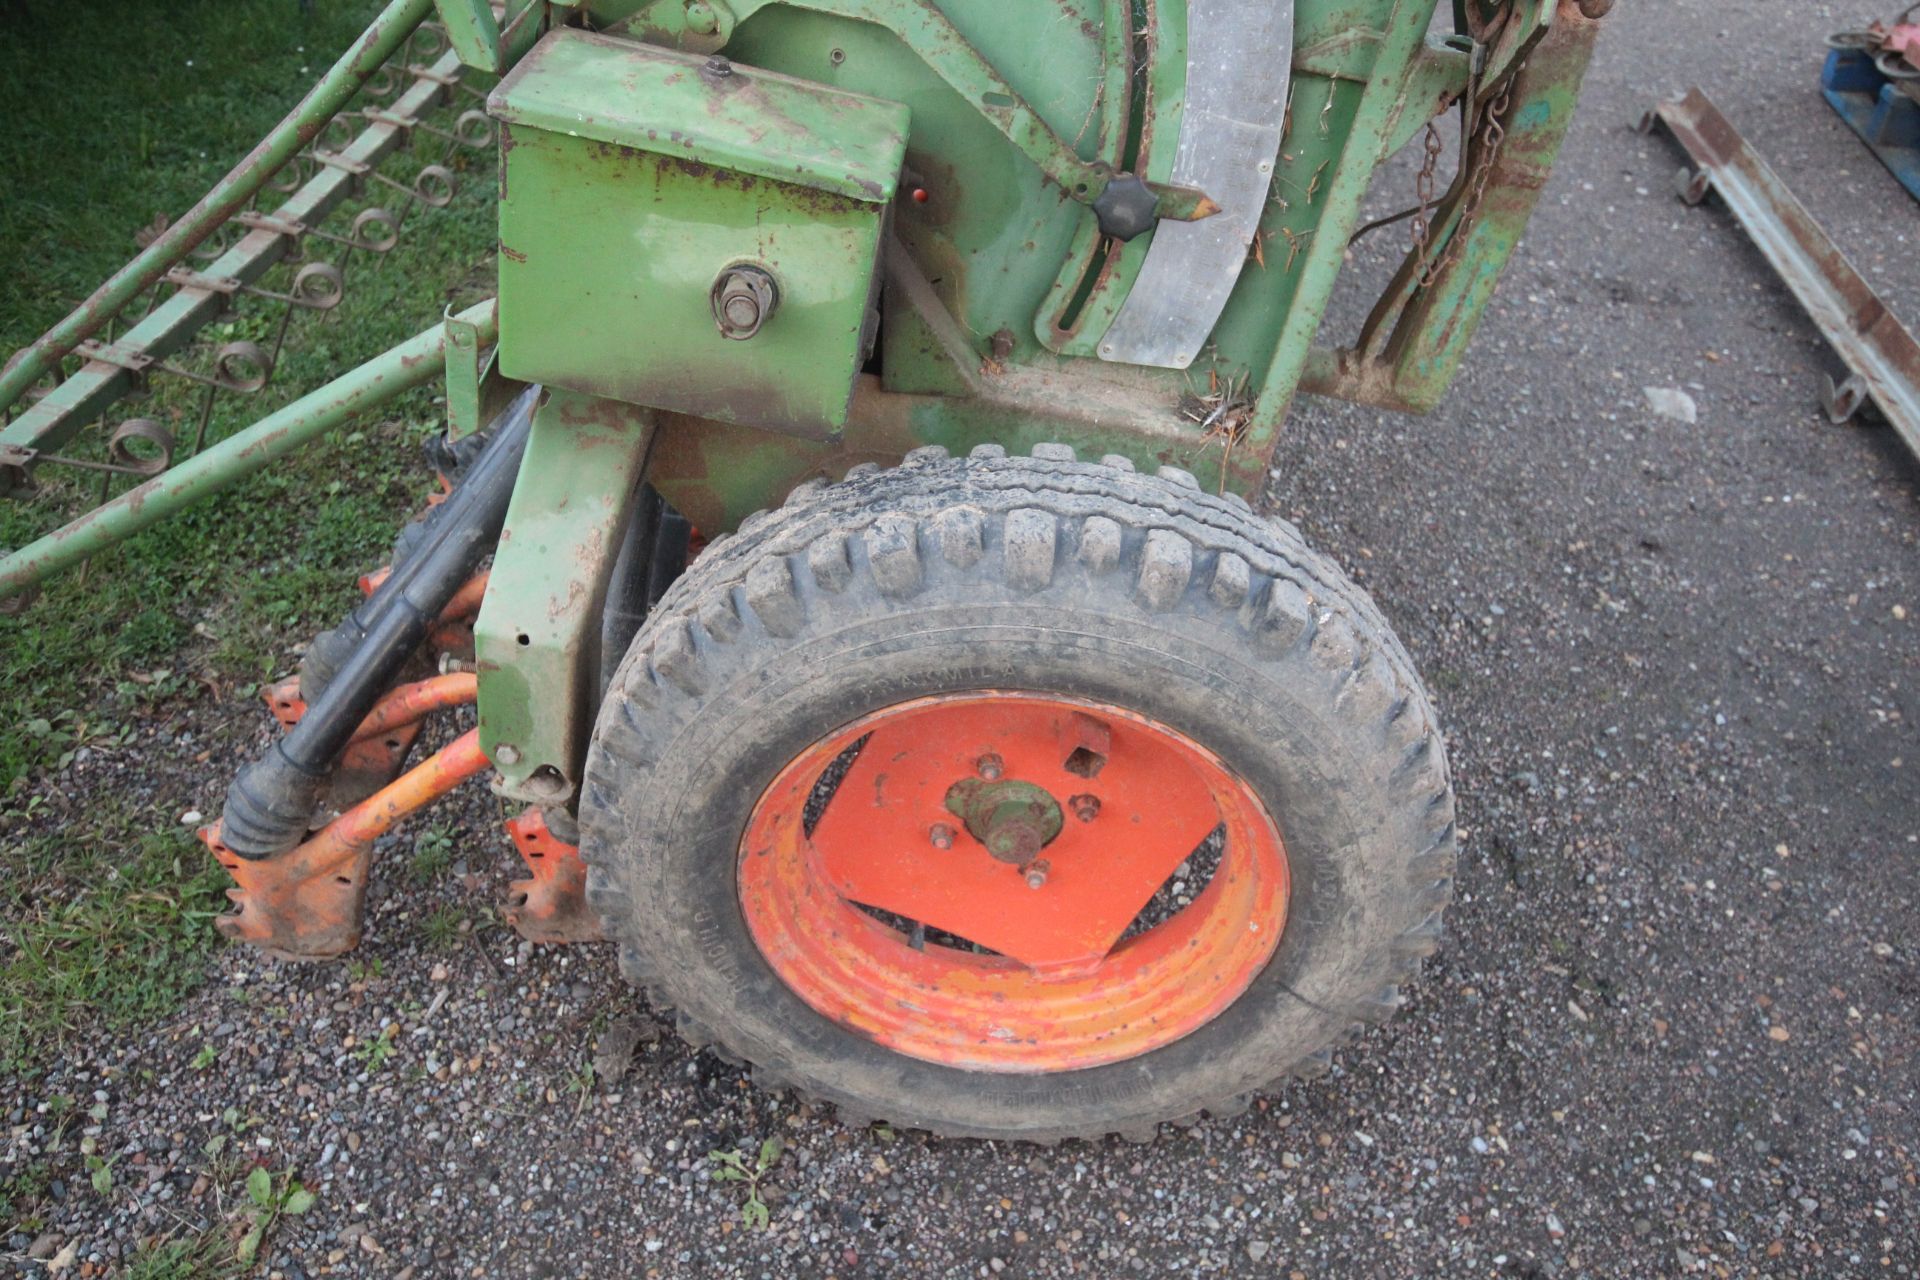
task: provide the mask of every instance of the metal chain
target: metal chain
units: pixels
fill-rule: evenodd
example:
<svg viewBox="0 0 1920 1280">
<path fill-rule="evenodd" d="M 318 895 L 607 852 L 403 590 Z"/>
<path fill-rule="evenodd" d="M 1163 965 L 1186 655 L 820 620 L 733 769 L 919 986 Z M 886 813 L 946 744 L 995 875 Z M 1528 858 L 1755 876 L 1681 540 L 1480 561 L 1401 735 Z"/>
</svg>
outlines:
<svg viewBox="0 0 1920 1280">
<path fill-rule="evenodd" d="M 1486 105 L 1478 138 L 1479 152 L 1466 197 L 1456 224 L 1456 231 L 1438 261 L 1428 263 L 1422 246 L 1422 286 L 1426 285 L 1455 262 L 1464 250 L 1464 237 L 1459 231 L 1470 225 L 1480 208 L 1498 155 L 1506 135 L 1503 119 L 1510 108 L 1513 83 L 1523 67 L 1516 67 L 1503 83 L 1497 93 Z"/>
<path fill-rule="evenodd" d="M 1425 129 L 1424 161 L 1415 183 L 1419 208 L 1412 221 L 1410 234 L 1413 248 L 1420 258 L 1424 275 L 1430 238 L 1431 218 L 1435 197 L 1438 161 L 1444 150 L 1444 145 L 1436 126 L 1429 120 Z"/>
</svg>

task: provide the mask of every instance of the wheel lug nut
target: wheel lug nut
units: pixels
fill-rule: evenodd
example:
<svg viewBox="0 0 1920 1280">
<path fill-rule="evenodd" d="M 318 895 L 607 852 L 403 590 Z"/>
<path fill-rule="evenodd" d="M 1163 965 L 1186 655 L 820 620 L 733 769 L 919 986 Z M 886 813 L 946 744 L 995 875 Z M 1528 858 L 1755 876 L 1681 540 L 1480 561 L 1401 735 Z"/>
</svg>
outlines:
<svg viewBox="0 0 1920 1280">
<path fill-rule="evenodd" d="M 1004 764 L 1002 758 L 996 754 L 989 753 L 980 757 L 976 763 L 977 772 L 983 778 L 990 781 L 999 779 L 1003 775 Z"/>
<path fill-rule="evenodd" d="M 1100 811 L 1101 803 L 1099 798 L 1090 794 L 1072 796 L 1068 803 L 1076 817 L 1083 822 L 1092 822 Z"/>
<path fill-rule="evenodd" d="M 1047 882 L 1050 866 L 1047 860 L 1040 860 L 1028 865 L 1024 872 L 1026 884 L 1030 889 L 1037 890 L 1042 888 Z"/>
<path fill-rule="evenodd" d="M 936 824 L 930 830 L 929 837 L 932 844 L 935 848 L 946 850 L 952 847 L 955 835 L 953 828 L 946 824 Z"/>
</svg>

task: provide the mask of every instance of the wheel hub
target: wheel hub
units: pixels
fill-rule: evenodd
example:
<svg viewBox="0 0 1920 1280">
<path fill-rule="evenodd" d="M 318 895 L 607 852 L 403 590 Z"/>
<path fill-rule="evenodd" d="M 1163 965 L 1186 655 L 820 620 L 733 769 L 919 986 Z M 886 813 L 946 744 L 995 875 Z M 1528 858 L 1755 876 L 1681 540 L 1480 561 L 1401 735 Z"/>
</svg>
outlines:
<svg viewBox="0 0 1920 1280">
<path fill-rule="evenodd" d="M 997 860 L 1025 868 L 1060 834 L 1065 823 L 1061 806 L 1045 788 L 1016 778 L 988 781 L 975 777 L 957 780 L 946 794 L 945 807 L 962 820 L 968 832 Z"/>
<path fill-rule="evenodd" d="M 795 994 L 833 1020 L 907 1056 L 978 1070 L 1026 1072 L 1076 1069 L 1136 1056 L 1191 1033 L 1238 999 L 1270 959 L 1284 929 L 1289 893 L 1287 859 L 1275 824 L 1249 786 L 1211 753 L 1172 729 L 1123 708 L 1060 697 L 992 691 L 919 699 L 874 713 L 823 738 L 783 769 L 755 806 L 740 847 L 739 890 L 743 916 L 763 957 Z M 1202 848 L 1219 849 L 1217 869 L 1178 895 L 1162 891 Z"/>
</svg>

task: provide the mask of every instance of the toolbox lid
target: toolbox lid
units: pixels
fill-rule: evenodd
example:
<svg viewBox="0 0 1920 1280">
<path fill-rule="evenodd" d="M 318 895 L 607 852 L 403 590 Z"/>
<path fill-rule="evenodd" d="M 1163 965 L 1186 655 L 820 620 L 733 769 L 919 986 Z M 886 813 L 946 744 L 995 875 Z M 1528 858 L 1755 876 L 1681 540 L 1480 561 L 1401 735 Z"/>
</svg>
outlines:
<svg viewBox="0 0 1920 1280">
<path fill-rule="evenodd" d="M 712 58 L 563 27 L 544 38 L 499 84 L 488 99 L 489 113 L 502 122 L 688 160 L 873 202 L 892 199 L 911 115 L 906 106 Z"/>
</svg>

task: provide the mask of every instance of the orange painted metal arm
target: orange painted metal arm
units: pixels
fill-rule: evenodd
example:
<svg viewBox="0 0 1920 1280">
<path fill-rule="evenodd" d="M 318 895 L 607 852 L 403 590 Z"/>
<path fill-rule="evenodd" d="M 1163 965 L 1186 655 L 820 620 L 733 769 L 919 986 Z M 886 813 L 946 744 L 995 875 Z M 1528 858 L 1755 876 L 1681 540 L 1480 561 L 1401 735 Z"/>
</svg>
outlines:
<svg viewBox="0 0 1920 1280">
<path fill-rule="evenodd" d="M 372 796 L 341 815 L 287 857 L 299 870 L 329 871 L 337 861 L 371 845 L 403 818 L 438 799 L 463 781 L 489 768 L 489 761 L 480 748 L 478 729 L 470 730 Z"/>
<path fill-rule="evenodd" d="M 472 673 L 453 673 L 398 686 L 382 698 L 355 732 L 353 741 L 363 741 L 419 721 L 435 711 L 473 703 L 477 697 L 477 677 Z"/>
<path fill-rule="evenodd" d="M 484 599 L 490 576 L 489 571 L 482 571 L 463 584 L 440 614 L 440 621 L 447 622 L 471 618 L 476 616 Z M 372 595 L 392 574 L 391 566 L 383 566 L 360 577 L 360 587 L 364 595 Z"/>
<path fill-rule="evenodd" d="M 457 591 L 440 615 L 442 622 L 476 617 L 484 600 L 491 573 L 484 571 L 475 575 Z"/>
</svg>

